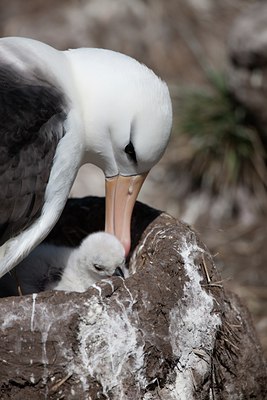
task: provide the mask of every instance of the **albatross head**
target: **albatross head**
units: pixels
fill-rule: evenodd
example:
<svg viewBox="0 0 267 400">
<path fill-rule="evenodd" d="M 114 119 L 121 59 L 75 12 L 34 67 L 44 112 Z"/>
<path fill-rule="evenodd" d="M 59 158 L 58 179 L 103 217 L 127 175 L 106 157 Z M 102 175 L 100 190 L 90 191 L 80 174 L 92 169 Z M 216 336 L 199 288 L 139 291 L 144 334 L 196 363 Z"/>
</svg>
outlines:
<svg viewBox="0 0 267 400">
<path fill-rule="evenodd" d="M 124 249 L 120 241 L 114 236 L 105 232 L 96 232 L 86 237 L 82 242 L 80 246 L 75 253 L 75 260 L 78 273 L 83 275 L 83 280 L 85 287 L 90 282 L 94 282 L 104 278 L 110 277 L 115 274 L 118 275 L 123 276 L 122 270 L 124 267 L 125 262 L 124 253 Z"/>
<path fill-rule="evenodd" d="M 68 52 L 76 76 L 83 80 L 75 86 L 80 88 L 78 95 L 82 105 L 86 143 L 86 150 L 84 162 L 94 163 L 103 170 L 106 180 L 106 216 L 105 231 L 115 235 L 123 244 L 127 256 L 131 247 L 130 228 L 131 214 L 139 191 L 149 171 L 162 157 L 169 139 L 172 121 L 172 110 L 169 92 L 166 84 L 149 69 L 135 60 L 127 56 L 107 50 L 95 49 L 80 49 Z"/>
</svg>

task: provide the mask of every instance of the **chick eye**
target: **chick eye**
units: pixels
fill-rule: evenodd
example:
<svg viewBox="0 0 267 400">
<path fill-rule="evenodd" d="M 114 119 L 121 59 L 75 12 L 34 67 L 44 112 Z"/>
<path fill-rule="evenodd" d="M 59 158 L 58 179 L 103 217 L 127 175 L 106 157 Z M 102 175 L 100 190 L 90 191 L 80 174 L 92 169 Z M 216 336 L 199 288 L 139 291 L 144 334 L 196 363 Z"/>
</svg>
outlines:
<svg viewBox="0 0 267 400">
<path fill-rule="evenodd" d="M 97 264 L 93 264 L 94 268 L 98 271 L 102 271 L 105 269 L 103 267 Z"/>
<path fill-rule="evenodd" d="M 135 150 L 133 145 L 131 141 L 126 145 L 126 146 L 124 150 L 125 152 L 130 158 L 134 163 L 137 163 L 137 160 Z"/>
</svg>

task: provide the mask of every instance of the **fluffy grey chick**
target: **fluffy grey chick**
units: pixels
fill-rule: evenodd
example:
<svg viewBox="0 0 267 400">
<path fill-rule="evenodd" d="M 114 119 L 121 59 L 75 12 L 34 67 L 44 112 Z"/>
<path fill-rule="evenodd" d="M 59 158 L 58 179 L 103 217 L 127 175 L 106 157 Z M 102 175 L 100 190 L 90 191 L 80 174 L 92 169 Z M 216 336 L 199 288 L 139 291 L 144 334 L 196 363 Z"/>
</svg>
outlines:
<svg viewBox="0 0 267 400">
<path fill-rule="evenodd" d="M 78 248 L 73 248 L 48 244 L 42 244 L 38 246 L 19 264 L 10 272 L 0 279 L 0 297 L 18 295 L 18 286 L 21 288 L 22 294 L 31 294 L 50 289 L 57 290 L 84 292 L 93 284 L 101 279 L 112 276 L 118 267 L 123 268 L 125 259 L 125 252 L 123 246 L 115 236 L 104 232 L 97 232 L 86 237 Z"/>
<path fill-rule="evenodd" d="M 63 272 L 60 281 L 52 288 L 55 290 L 60 290 L 82 292 L 86 291 L 89 287 L 99 280 L 105 278 L 112 276 L 117 268 L 123 268 L 125 259 L 125 251 L 122 245 L 116 237 L 110 234 L 103 232 L 99 232 L 91 235 L 84 239 L 79 248 L 72 252 L 68 260 L 66 267 Z"/>
</svg>

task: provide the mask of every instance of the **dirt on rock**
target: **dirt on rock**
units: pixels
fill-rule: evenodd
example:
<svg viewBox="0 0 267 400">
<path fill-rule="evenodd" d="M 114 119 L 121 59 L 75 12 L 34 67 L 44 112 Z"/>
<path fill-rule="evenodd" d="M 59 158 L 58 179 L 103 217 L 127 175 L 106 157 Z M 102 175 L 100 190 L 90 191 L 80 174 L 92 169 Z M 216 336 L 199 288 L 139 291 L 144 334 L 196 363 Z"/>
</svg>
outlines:
<svg viewBox="0 0 267 400">
<path fill-rule="evenodd" d="M 235 296 L 224 291 L 221 280 L 210 253 L 193 230 L 187 225 L 166 214 L 137 203 L 134 211 L 133 226 L 133 246 L 129 264 L 129 277 L 125 279 L 114 277 L 99 282 L 82 294 L 74 293 L 46 292 L 28 296 L 1 299 L 1 375 L 0 379 L 1 399 L 85 399 L 89 397 L 97 399 L 179 399 L 182 393 L 188 399 L 210 398 L 211 392 L 214 399 L 231 400 L 238 396 L 243 399 L 255 398 L 264 400 L 266 395 L 266 365 L 252 324 L 246 309 Z M 67 244 L 81 240 L 89 231 L 101 229 L 104 219 L 104 198 L 70 199 L 63 214 L 48 240 Z"/>
</svg>

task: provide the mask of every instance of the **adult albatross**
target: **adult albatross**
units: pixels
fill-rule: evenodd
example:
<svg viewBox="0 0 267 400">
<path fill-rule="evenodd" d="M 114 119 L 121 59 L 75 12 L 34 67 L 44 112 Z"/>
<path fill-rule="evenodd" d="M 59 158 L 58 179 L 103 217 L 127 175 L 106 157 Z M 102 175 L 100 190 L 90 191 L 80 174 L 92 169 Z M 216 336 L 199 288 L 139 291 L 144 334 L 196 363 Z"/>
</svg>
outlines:
<svg viewBox="0 0 267 400">
<path fill-rule="evenodd" d="M 137 195 L 148 172 L 161 158 L 168 142 L 172 121 L 172 111 L 170 97 L 166 84 L 149 69 L 132 58 L 109 50 L 86 48 L 64 51 L 59 51 L 41 42 L 25 38 L 10 37 L 0 39 L 0 277 L 12 268 L 46 237 L 57 221 L 62 211 L 79 168 L 83 163 L 92 163 L 101 168 L 104 173 L 106 182 L 106 203 L 105 230 L 117 236 L 124 246 L 126 256 L 130 248 L 130 223 L 132 211 Z"/>
</svg>

